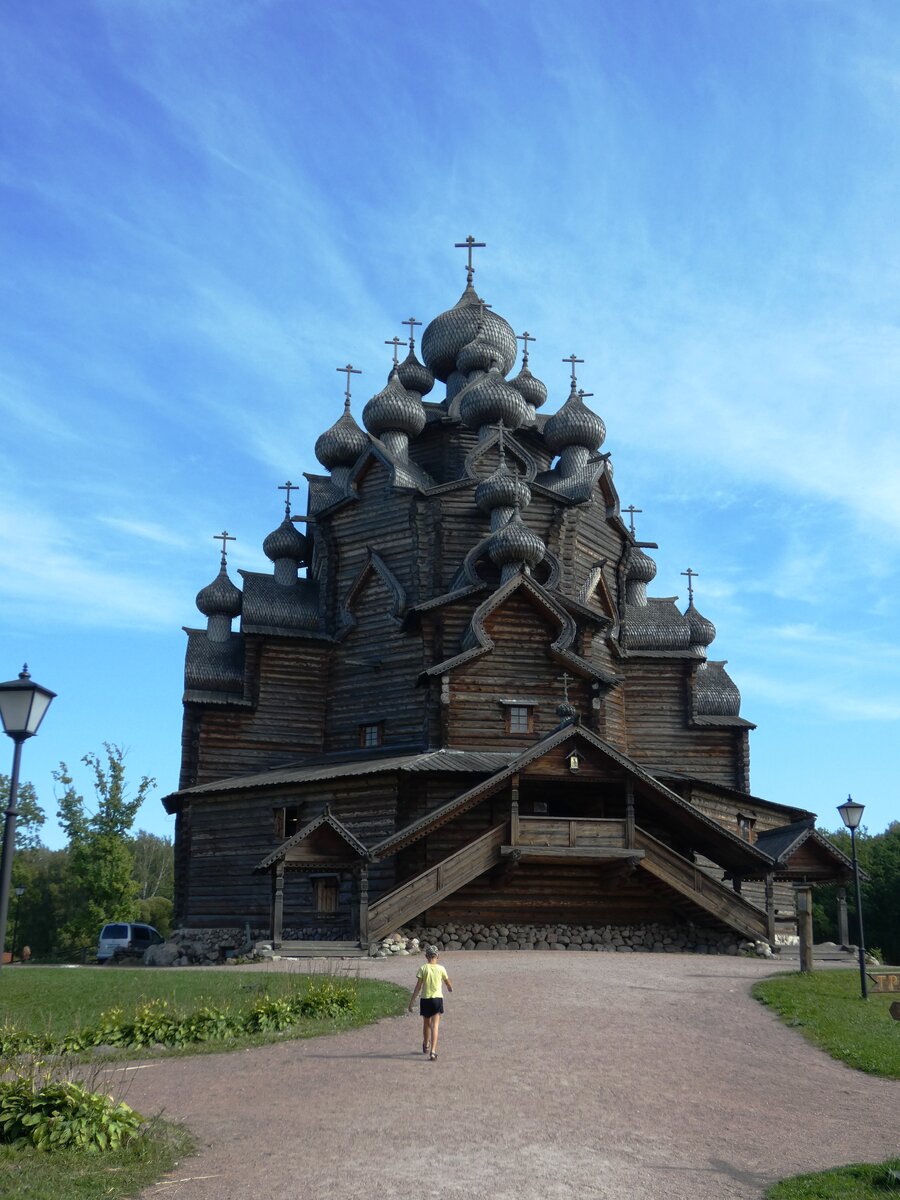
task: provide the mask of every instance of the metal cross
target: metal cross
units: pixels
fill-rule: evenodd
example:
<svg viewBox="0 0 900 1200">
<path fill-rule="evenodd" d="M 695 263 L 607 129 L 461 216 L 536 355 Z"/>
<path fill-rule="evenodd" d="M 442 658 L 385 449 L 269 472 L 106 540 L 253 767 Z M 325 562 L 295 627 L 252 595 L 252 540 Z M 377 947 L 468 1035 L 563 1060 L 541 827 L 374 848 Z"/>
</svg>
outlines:
<svg viewBox="0 0 900 1200">
<path fill-rule="evenodd" d="M 569 704 L 569 690 L 568 692 L 569 677 L 567 672 L 563 673 L 562 680 L 564 688 L 564 701 Z"/>
<path fill-rule="evenodd" d="M 345 409 L 349 411 L 351 395 L 350 388 L 350 377 L 352 373 L 361 374 L 362 370 L 353 368 L 350 363 L 343 367 L 336 368 L 337 371 L 346 373 L 347 377 L 345 396 Z"/>
<path fill-rule="evenodd" d="M 680 573 L 688 578 L 689 603 L 693 604 L 693 578 L 700 576 L 690 568 Z"/>
<path fill-rule="evenodd" d="M 633 537 L 635 533 L 635 524 L 634 517 L 636 513 L 642 513 L 643 511 L 632 504 L 625 509 L 623 511 L 629 514 L 630 527 L 630 531 Z"/>
<path fill-rule="evenodd" d="M 277 490 L 286 490 L 285 509 L 285 516 L 290 518 L 291 496 L 291 490 L 299 490 L 299 485 L 293 485 L 289 479 L 285 485 L 279 485 Z"/>
<path fill-rule="evenodd" d="M 518 340 L 522 340 L 524 344 L 523 351 L 523 366 L 527 366 L 528 362 L 528 341 L 536 341 L 536 339 L 526 331 L 521 335 L 516 335 Z"/>
<path fill-rule="evenodd" d="M 400 323 L 410 326 L 409 345 L 410 351 L 414 351 L 415 347 L 415 340 L 414 327 L 423 323 L 412 317 Z"/>
<path fill-rule="evenodd" d="M 401 339 L 395 335 L 394 339 L 386 340 L 384 344 L 394 346 L 393 355 L 393 364 L 395 368 L 398 366 L 398 349 L 403 343 Z"/>
<path fill-rule="evenodd" d="M 585 392 L 583 389 L 579 389 L 577 394 L 582 401 L 586 398 L 590 398 L 594 396 L 594 394 Z"/>
<path fill-rule="evenodd" d="M 222 564 L 224 565 L 226 561 L 226 543 L 230 540 L 237 540 L 234 536 L 228 534 L 227 530 L 223 530 L 221 534 L 217 535 L 213 535 L 213 540 L 222 540 Z"/>
<path fill-rule="evenodd" d="M 456 248 L 467 248 L 468 252 L 467 269 L 467 280 L 470 285 L 472 283 L 474 270 L 472 259 L 472 252 L 474 248 L 486 248 L 486 243 L 476 242 L 474 238 L 471 234 L 467 236 L 464 242 L 454 244 Z"/>
<path fill-rule="evenodd" d="M 585 361 L 580 359 L 573 354 L 565 358 L 561 361 L 570 363 L 572 376 L 572 382 L 573 390 L 577 380 L 576 381 L 575 363 L 582 363 Z"/>
</svg>

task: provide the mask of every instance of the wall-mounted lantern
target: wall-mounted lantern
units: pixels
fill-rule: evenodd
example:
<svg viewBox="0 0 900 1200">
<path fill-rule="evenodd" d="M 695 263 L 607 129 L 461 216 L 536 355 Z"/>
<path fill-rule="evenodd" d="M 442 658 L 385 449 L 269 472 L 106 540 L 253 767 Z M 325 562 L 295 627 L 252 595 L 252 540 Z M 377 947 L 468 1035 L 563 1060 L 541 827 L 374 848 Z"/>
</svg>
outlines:
<svg viewBox="0 0 900 1200">
<path fill-rule="evenodd" d="M 580 768 L 580 757 L 576 748 L 573 747 L 570 751 L 567 757 L 567 762 L 569 770 L 574 773 L 578 772 Z"/>
</svg>

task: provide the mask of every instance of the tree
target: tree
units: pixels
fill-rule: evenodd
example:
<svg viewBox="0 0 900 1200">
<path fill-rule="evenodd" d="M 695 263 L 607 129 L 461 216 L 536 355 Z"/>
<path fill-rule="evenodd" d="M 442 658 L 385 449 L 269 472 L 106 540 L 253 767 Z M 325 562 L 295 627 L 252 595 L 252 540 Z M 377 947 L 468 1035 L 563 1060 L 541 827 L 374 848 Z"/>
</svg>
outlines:
<svg viewBox="0 0 900 1200">
<path fill-rule="evenodd" d="M 16 852 L 38 848 L 41 844 L 39 828 L 44 825 L 46 817 L 38 801 L 36 790 L 31 782 L 20 783 L 17 793 L 17 809 L 18 813 L 15 840 Z M 0 804 L 5 812 L 9 798 L 10 780 L 9 776 L 0 773 Z M 2 845 L 2 830 L 0 830 L 0 845 Z"/>
<path fill-rule="evenodd" d="M 865 939 L 867 946 L 880 949 L 890 962 L 900 961 L 900 822 L 893 822 L 883 834 L 870 835 L 862 826 L 856 835 L 856 848 L 860 868 L 866 877 L 861 884 Z M 814 918 L 816 940 L 837 940 L 837 885 L 826 885 L 815 889 Z M 847 887 L 850 933 L 851 942 L 858 937 L 854 888 L 851 882 Z M 851 852 L 851 838 L 846 828 L 826 834 L 830 840 L 850 858 Z"/>
<path fill-rule="evenodd" d="M 140 900 L 148 900 L 158 896 L 173 900 L 174 896 L 174 853 L 172 841 L 169 837 L 162 837 L 140 829 L 130 842 L 133 862 L 133 876 L 138 886 L 138 895 Z"/>
<path fill-rule="evenodd" d="M 135 916 L 138 888 L 132 874 L 133 863 L 128 835 L 141 805 L 156 781 L 144 775 L 134 796 L 129 797 L 124 764 L 125 752 L 114 744 L 104 743 L 105 763 L 94 753 L 86 754 L 81 761 L 92 769 L 96 804 L 95 811 L 89 811 L 64 761 L 52 777 L 65 789 L 58 799 L 58 818 L 69 839 L 69 865 L 74 888 L 73 907 L 61 932 L 60 941 L 64 947 L 75 948 L 95 940 L 102 925 L 109 920 L 129 920 Z"/>
</svg>

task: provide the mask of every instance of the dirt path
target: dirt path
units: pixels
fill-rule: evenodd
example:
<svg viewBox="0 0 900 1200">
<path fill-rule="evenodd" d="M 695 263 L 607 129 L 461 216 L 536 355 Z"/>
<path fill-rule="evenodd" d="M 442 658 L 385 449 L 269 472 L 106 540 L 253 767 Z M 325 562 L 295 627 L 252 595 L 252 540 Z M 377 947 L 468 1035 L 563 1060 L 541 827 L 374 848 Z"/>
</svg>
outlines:
<svg viewBox="0 0 900 1200">
<path fill-rule="evenodd" d="M 439 1060 L 431 1064 L 421 1056 L 419 1018 L 403 1017 L 337 1036 L 228 1054 L 158 1061 L 132 1073 L 128 1101 L 145 1113 L 160 1109 L 192 1128 L 201 1148 L 172 1175 L 188 1181 L 149 1188 L 145 1195 L 191 1200 L 405 1200 L 411 1196 L 489 1200 L 722 1200 L 760 1198 L 769 1183 L 785 1175 L 853 1161 L 878 1161 L 900 1150 L 900 1084 L 855 1073 L 814 1048 L 749 997 L 749 986 L 773 968 L 755 960 L 694 956 L 470 952 L 443 957 L 455 986 L 442 1028 Z M 405 958 L 364 964 L 365 973 L 408 984 L 418 960 Z"/>
</svg>

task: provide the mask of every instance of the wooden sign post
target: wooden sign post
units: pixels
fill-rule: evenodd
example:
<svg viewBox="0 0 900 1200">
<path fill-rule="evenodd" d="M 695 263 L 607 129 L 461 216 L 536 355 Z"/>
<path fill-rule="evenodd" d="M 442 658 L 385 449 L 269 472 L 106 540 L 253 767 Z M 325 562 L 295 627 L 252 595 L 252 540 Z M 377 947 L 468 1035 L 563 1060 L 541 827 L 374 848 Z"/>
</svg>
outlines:
<svg viewBox="0 0 900 1200">
<path fill-rule="evenodd" d="M 900 993 L 900 970 L 895 971 L 866 971 L 867 976 L 872 983 L 872 993 Z"/>
</svg>

